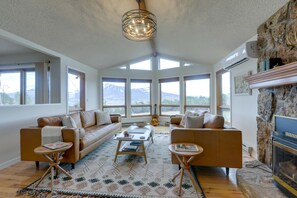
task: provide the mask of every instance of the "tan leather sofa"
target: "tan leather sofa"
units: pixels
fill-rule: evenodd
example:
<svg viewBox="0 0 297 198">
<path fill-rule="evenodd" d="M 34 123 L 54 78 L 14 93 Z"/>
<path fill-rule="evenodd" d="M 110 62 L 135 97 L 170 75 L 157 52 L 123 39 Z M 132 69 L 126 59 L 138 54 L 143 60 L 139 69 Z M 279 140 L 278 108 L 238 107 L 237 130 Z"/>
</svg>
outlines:
<svg viewBox="0 0 297 198">
<path fill-rule="evenodd" d="M 75 163 L 103 143 L 115 135 L 116 133 L 121 131 L 122 126 L 121 119 L 121 115 L 110 115 L 112 123 L 103 125 L 97 126 L 96 120 L 96 116 L 95 112 L 99 110 L 91 110 L 89 111 L 76 112 L 70 115 L 75 122 L 78 128 L 63 128 L 62 133 L 63 141 L 68 142 L 72 142 L 73 146 L 68 150 L 67 150 L 63 156 L 62 162 L 72 163 L 73 169 Z M 41 131 L 42 127 L 47 126 L 62 126 L 62 120 L 65 115 L 56 115 L 58 116 L 42 117 L 37 120 L 38 126 L 34 127 L 22 128 L 20 131 L 20 144 L 21 160 L 28 161 L 35 161 L 37 166 L 39 166 L 39 162 L 47 162 L 48 160 L 44 157 L 40 155 L 34 153 L 34 148 L 35 148 L 41 145 Z M 83 128 L 85 132 L 84 135 L 80 135 L 80 128 Z"/>
<path fill-rule="evenodd" d="M 229 173 L 229 168 L 242 168 L 242 135 L 241 131 L 233 128 L 220 128 L 222 129 L 214 128 L 185 128 L 179 125 L 182 118 L 181 116 L 175 116 L 170 119 L 170 127 L 171 143 L 194 143 L 200 145 L 204 149 L 203 153 L 202 153 L 195 157 L 193 161 L 190 162 L 191 165 L 200 166 L 225 167 L 227 176 Z M 179 164 L 178 161 L 174 155 L 172 155 L 172 163 Z"/>
</svg>

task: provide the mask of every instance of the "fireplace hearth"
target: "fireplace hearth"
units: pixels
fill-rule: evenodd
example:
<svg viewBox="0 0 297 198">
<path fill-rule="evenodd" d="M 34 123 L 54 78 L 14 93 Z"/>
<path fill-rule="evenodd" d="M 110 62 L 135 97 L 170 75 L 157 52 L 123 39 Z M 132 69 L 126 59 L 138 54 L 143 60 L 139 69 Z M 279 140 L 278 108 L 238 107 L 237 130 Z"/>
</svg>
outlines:
<svg viewBox="0 0 297 198">
<path fill-rule="evenodd" d="M 275 129 L 272 135 L 272 163 L 273 177 L 275 181 L 276 186 L 278 187 L 286 194 L 290 197 L 297 197 L 297 119 L 288 117 L 279 116 L 275 116 Z"/>
</svg>

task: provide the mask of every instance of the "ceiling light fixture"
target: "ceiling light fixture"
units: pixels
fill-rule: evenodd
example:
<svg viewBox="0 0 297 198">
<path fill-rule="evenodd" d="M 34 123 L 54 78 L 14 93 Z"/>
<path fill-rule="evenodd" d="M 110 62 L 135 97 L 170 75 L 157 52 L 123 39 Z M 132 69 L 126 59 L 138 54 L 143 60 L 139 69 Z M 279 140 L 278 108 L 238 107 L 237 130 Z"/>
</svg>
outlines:
<svg viewBox="0 0 297 198">
<path fill-rule="evenodd" d="M 138 4 L 139 8 L 139 9 L 134 9 L 127 12 L 123 15 L 122 20 L 122 30 L 123 34 L 127 39 L 135 41 L 144 41 L 148 40 L 154 36 L 157 30 L 157 25 L 156 16 L 152 13 L 146 10 L 140 9 L 140 5 L 141 0 L 136 0 Z"/>
</svg>

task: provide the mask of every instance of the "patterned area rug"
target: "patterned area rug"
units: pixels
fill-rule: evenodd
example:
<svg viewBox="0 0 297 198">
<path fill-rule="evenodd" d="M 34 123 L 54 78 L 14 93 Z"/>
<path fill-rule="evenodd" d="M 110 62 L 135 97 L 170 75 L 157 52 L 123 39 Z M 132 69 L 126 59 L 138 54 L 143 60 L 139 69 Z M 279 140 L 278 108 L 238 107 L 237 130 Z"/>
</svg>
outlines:
<svg viewBox="0 0 297 198">
<path fill-rule="evenodd" d="M 168 134 L 154 134 L 154 143 L 149 145 L 147 152 L 147 157 L 148 163 L 145 164 L 143 157 L 131 155 L 119 155 L 117 159 L 116 163 L 113 162 L 117 141 L 112 139 L 103 144 L 81 160 L 75 164 L 75 169 L 71 170 L 69 164 L 63 166 L 66 170 L 70 170 L 73 180 L 64 175 L 60 173 L 58 178 L 54 182 L 54 190 L 60 194 L 71 194 L 96 197 L 96 196 L 109 197 L 162 197 L 167 198 L 180 197 L 177 195 L 179 180 L 179 176 L 174 183 L 171 179 L 178 170 L 178 165 L 171 164 L 171 157 L 169 149 L 168 151 L 169 139 Z M 203 194 L 197 192 L 189 177 L 185 173 L 183 181 L 181 196 L 186 198 L 203 197 Z M 49 176 L 41 182 L 37 188 L 35 188 L 36 182 L 28 186 L 25 190 L 41 191 L 50 191 L 50 176 Z"/>
</svg>

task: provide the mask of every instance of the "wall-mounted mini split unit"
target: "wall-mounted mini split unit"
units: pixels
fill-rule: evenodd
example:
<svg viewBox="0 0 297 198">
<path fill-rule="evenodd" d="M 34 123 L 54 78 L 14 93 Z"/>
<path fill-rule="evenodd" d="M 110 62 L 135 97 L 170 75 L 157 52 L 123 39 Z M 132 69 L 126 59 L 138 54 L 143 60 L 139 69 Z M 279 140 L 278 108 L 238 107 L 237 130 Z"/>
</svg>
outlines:
<svg viewBox="0 0 297 198">
<path fill-rule="evenodd" d="M 229 70 L 245 62 L 246 62 L 252 58 L 258 58 L 257 41 L 251 41 L 245 43 L 239 47 L 227 56 L 223 61 L 223 69 L 228 70 Z"/>
</svg>

